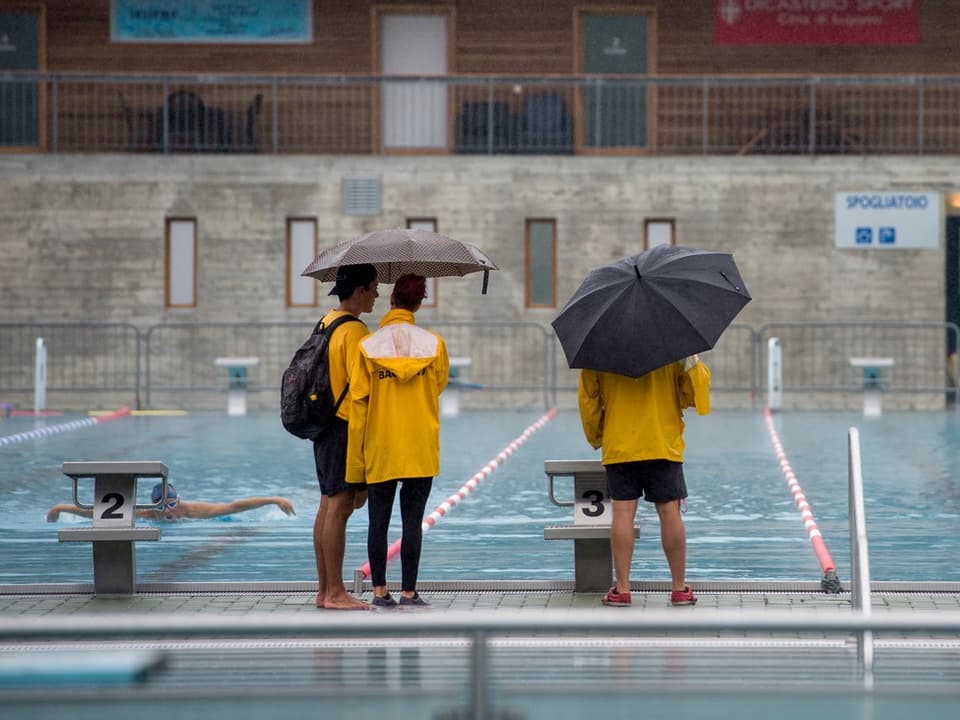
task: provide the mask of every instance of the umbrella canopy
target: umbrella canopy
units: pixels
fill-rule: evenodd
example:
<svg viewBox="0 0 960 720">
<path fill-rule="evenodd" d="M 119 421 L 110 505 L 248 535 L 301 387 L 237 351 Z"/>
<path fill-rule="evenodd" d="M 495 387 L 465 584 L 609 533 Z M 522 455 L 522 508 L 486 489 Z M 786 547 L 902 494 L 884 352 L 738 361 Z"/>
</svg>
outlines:
<svg viewBox="0 0 960 720">
<path fill-rule="evenodd" d="M 486 292 L 489 271 L 499 269 L 482 251 L 472 245 L 435 232 L 419 229 L 394 228 L 375 231 L 345 242 L 323 251 L 301 274 L 323 281 L 335 281 L 338 266 L 368 263 L 374 265 L 380 282 L 392 283 L 405 274 L 415 274 L 427 277 L 461 276 L 478 271 L 484 271 L 483 292 Z"/>
<path fill-rule="evenodd" d="M 751 298 L 731 255 L 676 246 L 658 246 L 641 254 L 625 258 L 591 271 L 552 324 L 571 368 L 586 368 L 637 377 L 669 363 L 712 348 L 722 333 Z"/>
</svg>

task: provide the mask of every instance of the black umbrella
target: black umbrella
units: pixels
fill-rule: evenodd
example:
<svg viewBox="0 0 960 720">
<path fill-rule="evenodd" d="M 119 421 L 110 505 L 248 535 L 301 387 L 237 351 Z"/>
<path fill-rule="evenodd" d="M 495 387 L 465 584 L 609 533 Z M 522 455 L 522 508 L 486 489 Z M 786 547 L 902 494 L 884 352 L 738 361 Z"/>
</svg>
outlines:
<svg viewBox="0 0 960 720">
<path fill-rule="evenodd" d="M 571 368 L 586 368 L 637 377 L 669 363 L 712 348 L 732 320 L 751 299 L 731 254 L 664 245 L 592 270 L 552 323 Z"/>
</svg>

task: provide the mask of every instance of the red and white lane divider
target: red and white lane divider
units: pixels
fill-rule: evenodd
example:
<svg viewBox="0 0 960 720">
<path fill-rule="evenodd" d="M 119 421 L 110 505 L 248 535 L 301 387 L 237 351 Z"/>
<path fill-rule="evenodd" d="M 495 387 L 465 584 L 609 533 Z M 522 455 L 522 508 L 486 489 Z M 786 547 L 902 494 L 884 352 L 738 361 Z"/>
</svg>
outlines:
<svg viewBox="0 0 960 720">
<path fill-rule="evenodd" d="M 495 457 L 469 479 L 457 492 L 450 496 L 428 515 L 424 520 L 421 527 L 424 533 L 428 532 L 440 519 L 446 515 L 461 501 L 474 490 L 504 462 L 531 436 L 557 415 L 559 409 L 551 408 L 548 412 L 527 428 Z M 387 560 L 391 560 L 401 551 L 402 537 L 396 540 L 388 547 Z M 370 565 L 368 561 L 357 570 L 365 577 L 370 577 Z"/>
<path fill-rule="evenodd" d="M 0 437 L 0 447 L 24 441 L 38 439 L 65 432 L 74 430 L 125 417 L 129 417 L 131 413 L 130 408 L 124 407 L 108 414 L 69 422 L 36 429 L 7 436 Z"/>
<path fill-rule="evenodd" d="M 842 589 L 836 574 L 836 567 L 814 518 L 812 510 L 789 462 L 776 429 L 771 410 L 768 406 L 764 411 L 764 418 L 779 464 L 781 471 L 786 479 L 797 507 L 801 511 L 801 516 L 816 557 L 824 574 L 821 583 L 824 590 L 828 592 L 838 593 Z"/>
</svg>

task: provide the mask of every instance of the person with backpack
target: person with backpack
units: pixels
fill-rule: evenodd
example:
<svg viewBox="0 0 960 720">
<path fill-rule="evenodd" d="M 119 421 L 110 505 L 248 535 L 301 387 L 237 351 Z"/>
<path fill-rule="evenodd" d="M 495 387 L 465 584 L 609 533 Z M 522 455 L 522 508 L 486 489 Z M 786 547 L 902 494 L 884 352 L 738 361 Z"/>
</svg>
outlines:
<svg viewBox="0 0 960 720">
<path fill-rule="evenodd" d="M 369 522 L 367 545 L 373 591 L 372 604 L 377 607 L 428 606 L 416 591 L 422 541 L 422 522 L 433 479 L 439 472 L 440 451 L 439 434 L 439 396 L 448 384 L 450 359 L 442 336 L 416 326 L 414 313 L 419 309 L 426 294 L 426 282 L 424 276 L 408 274 L 396 279 L 391 297 L 391 309 L 381 320 L 379 329 L 361 341 L 358 358 L 351 375 L 346 479 L 348 483 L 366 484 Z M 386 589 L 386 568 L 388 549 L 388 530 L 398 486 L 402 528 L 400 556 L 402 581 L 400 598 L 396 601 Z"/>
<path fill-rule="evenodd" d="M 365 488 L 361 485 L 345 483 L 345 476 L 348 430 L 349 404 L 344 401 L 351 369 L 357 359 L 359 342 L 369 334 L 367 327 L 359 318 L 360 314 L 372 312 L 378 293 L 377 272 L 372 264 L 341 266 L 338 270 L 334 287 L 329 294 L 339 297 L 339 306 L 323 315 L 318 329 L 327 328 L 342 318 L 350 317 L 334 328 L 327 347 L 330 391 L 340 404 L 330 425 L 313 439 L 316 472 L 321 492 L 321 499 L 312 531 L 319 583 L 316 604 L 317 608 L 352 610 L 369 609 L 371 605 L 347 593 L 343 580 L 343 566 L 346 538 L 346 524 L 354 509 L 362 506 L 365 500 Z"/>
</svg>

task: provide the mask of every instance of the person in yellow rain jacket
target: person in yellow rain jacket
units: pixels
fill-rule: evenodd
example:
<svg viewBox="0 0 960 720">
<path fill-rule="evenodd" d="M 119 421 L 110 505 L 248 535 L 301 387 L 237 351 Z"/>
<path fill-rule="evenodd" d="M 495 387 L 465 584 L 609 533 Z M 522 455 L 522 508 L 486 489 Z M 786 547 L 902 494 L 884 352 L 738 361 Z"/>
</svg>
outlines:
<svg viewBox="0 0 960 720">
<path fill-rule="evenodd" d="M 370 609 L 369 605 L 348 593 L 343 582 L 343 565 L 345 550 L 347 522 L 356 508 L 361 506 L 365 497 L 364 488 L 346 484 L 347 427 L 348 413 L 347 403 L 342 401 L 333 422 L 313 443 L 315 466 L 321 497 L 313 527 L 313 541 L 318 577 L 317 608 L 348 610 Z M 339 298 L 338 306 L 324 314 L 321 322 L 327 327 L 342 316 L 351 315 L 359 319 L 361 314 L 372 312 L 379 293 L 376 268 L 370 263 L 338 267 L 335 284 L 328 294 Z M 359 341 L 370 333 L 364 322 L 347 321 L 335 329 L 329 338 L 328 359 L 330 387 L 334 398 L 341 397 L 349 380 L 349 375 L 358 355 Z"/>
<path fill-rule="evenodd" d="M 581 370 L 578 391 L 578 403 L 585 438 L 593 448 L 601 448 L 607 483 L 607 492 L 612 501 L 611 545 L 616 583 L 602 600 L 605 605 L 626 606 L 631 605 L 630 574 L 634 545 L 634 525 L 639 497 L 654 503 L 660 520 L 661 541 L 671 575 L 671 605 L 693 605 L 697 599 L 686 582 L 686 536 L 680 508 L 688 494 L 683 471 L 684 432 L 683 410 L 693 406 L 701 416 L 710 412 L 710 370 L 696 355 L 656 369 L 637 378 L 592 370 Z"/>
<path fill-rule="evenodd" d="M 416 591 L 422 541 L 422 521 L 433 478 L 439 471 L 439 396 L 448 383 L 449 361 L 446 346 L 441 336 L 416 326 L 414 316 L 426 294 L 425 277 L 405 274 L 396 281 L 391 297 L 391 309 L 381 320 L 379 329 L 360 342 L 359 356 L 351 374 L 346 478 L 348 483 L 366 483 L 369 523 L 367 543 L 374 597 L 371 604 L 380 607 L 429 605 Z M 402 523 L 401 560 L 401 595 L 398 602 L 388 593 L 386 585 L 386 567 L 388 548 L 388 529 L 398 485 Z"/>
</svg>

